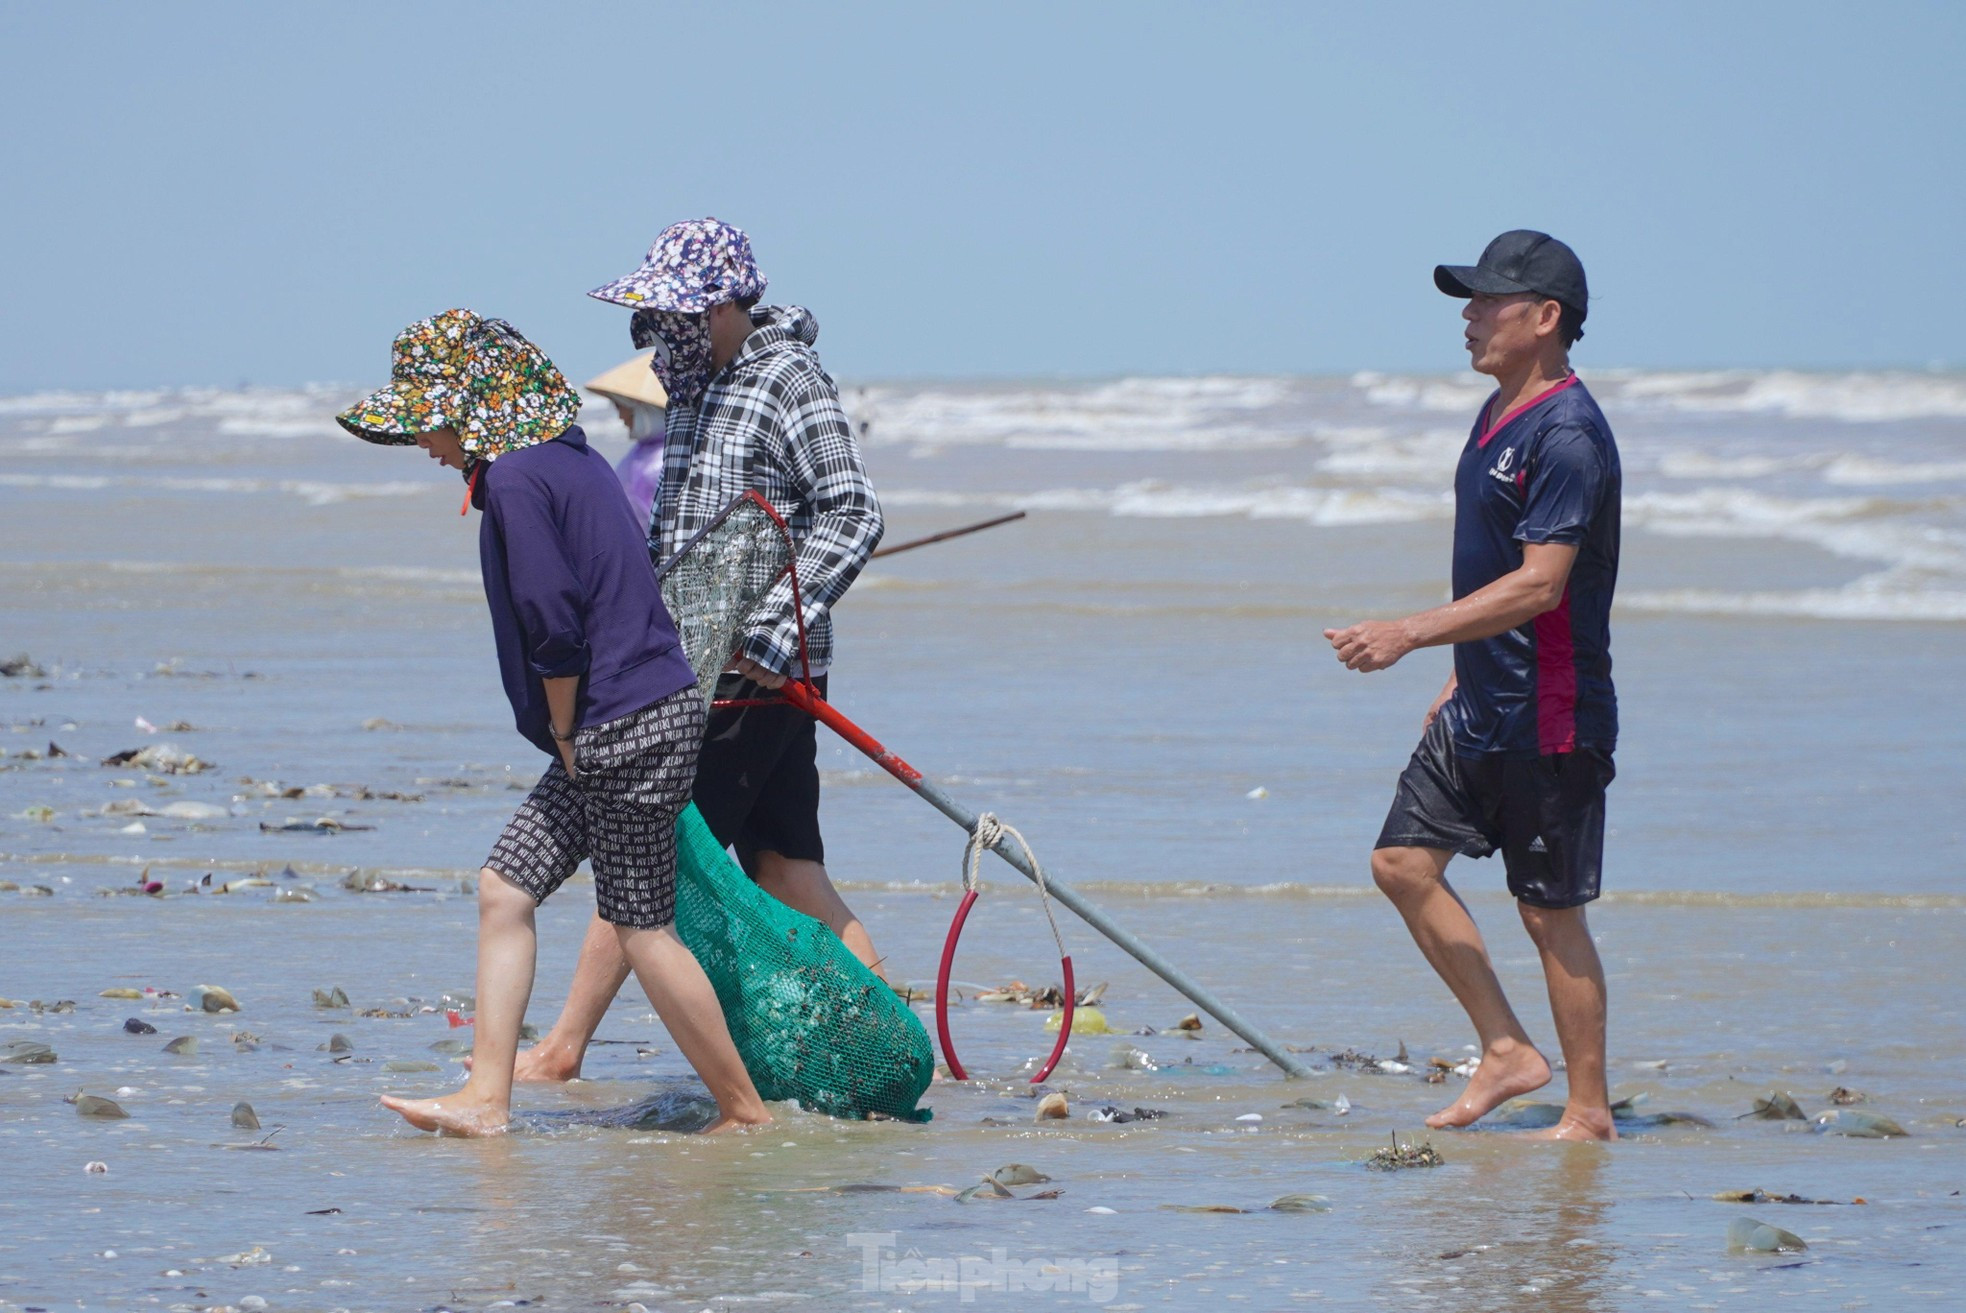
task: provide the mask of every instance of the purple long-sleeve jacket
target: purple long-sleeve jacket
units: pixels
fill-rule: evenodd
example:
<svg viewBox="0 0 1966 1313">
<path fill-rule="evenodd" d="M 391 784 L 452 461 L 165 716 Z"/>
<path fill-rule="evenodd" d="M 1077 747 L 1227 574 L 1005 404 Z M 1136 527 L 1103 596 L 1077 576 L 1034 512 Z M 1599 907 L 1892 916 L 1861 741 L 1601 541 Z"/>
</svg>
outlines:
<svg viewBox="0 0 1966 1313">
<path fill-rule="evenodd" d="M 636 523 L 613 470 L 576 425 L 554 439 L 506 453 L 482 467 L 472 500 L 484 513 L 480 536 L 481 564 L 504 686 L 520 733 L 549 755 L 557 755 L 541 679 L 579 676 L 575 728 L 603 724 L 640 710 L 695 682 L 661 596 L 642 527 Z"/>
</svg>

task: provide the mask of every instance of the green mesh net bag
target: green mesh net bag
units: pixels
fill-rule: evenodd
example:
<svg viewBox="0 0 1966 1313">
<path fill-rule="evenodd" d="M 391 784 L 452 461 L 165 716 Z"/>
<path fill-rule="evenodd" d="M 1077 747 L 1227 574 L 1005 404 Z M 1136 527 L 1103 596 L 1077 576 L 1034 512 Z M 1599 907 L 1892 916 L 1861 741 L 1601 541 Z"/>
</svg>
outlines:
<svg viewBox="0 0 1966 1313">
<path fill-rule="evenodd" d="M 934 1056 L 926 1030 L 901 999 L 854 956 L 825 924 L 780 902 L 756 886 L 717 840 L 692 804 L 681 813 L 677 829 L 677 931 L 703 967 L 719 998 L 734 1043 L 763 1099 L 796 1101 L 804 1108 L 851 1119 L 876 1114 L 913 1121 L 928 1121 L 932 1111 L 916 1106 L 934 1076 Z M 731 504 L 659 570 L 664 597 L 707 699 L 750 617 L 780 578 L 794 571 L 789 535 L 773 509 L 753 492 Z"/>
<path fill-rule="evenodd" d="M 872 1113 L 913 1121 L 929 1120 L 930 1110 L 916 1106 L 933 1077 L 934 1057 L 925 1028 L 890 987 L 859 962 L 826 925 L 783 904 L 757 887 L 723 848 L 691 804 L 678 821 L 676 930 L 703 966 L 716 991 L 735 1045 L 763 1099 L 796 1100 L 802 1107 L 840 1117 L 863 1118 Z"/>
</svg>

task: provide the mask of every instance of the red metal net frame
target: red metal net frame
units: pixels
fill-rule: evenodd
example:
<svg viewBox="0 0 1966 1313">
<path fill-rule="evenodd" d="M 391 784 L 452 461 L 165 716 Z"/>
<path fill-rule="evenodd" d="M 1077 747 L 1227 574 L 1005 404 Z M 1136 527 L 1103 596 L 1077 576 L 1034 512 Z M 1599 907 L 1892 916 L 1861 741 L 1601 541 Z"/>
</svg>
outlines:
<svg viewBox="0 0 1966 1313">
<path fill-rule="evenodd" d="M 966 814 L 902 758 L 877 741 L 827 702 L 811 680 L 803 600 L 789 527 L 773 505 L 756 490 L 749 490 L 724 506 L 713 519 L 684 543 L 657 571 L 658 583 L 667 578 L 693 551 L 710 542 L 739 513 L 752 506 L 770 518 L 786 548 L 784 566 L 761 583 L 757 599 L 730 609 L 721 639 L 723 658 L 712 670 L 721 669 L 736 652 L 738 632 L 763 596 L 788 575 L 798 648 L 798 671 L 770 698 L 711 699 L 712 708 L 790 705 L 824 724 L 912 790 L 924 796 L 969 831 L 973 840 L 965 852 L 964 894 L 945 939 L 937 977 L 936 1014 L 938 1037 L 952 1075 L 959 1080 L 969 1078 L 953 1047 L 948 1023 L 949 981 L 956 947 L 980 891 L 975 870 L 982 846 L 996 850 L 1006 834 L 1016 834 L 989 815 Z M 1076 1003 L 1073 965 L 1059 938 L 1063 1008 L 1058 1040 L 1030 1083 L 1037 1084 L 1048 1078 L 1062 1058 L 1070 1039 Z M 1025 844 L 1029 875 L 1038 885 L 1056 939 L 1059 931 L 1048 907 L 1049 895 L 1042 872 Z M 692 629 L 696 616 L 678 616 L 678 624 Z M 694 667 L 701 653 L 689 653 Z"/>
</svg>

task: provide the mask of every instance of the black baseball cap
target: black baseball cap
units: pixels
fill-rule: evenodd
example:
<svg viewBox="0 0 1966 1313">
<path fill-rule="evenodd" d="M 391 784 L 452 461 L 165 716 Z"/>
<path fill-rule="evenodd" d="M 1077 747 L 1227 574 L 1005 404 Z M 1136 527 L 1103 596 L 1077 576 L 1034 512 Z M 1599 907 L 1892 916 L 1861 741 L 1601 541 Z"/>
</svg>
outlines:
<svg viewBox="0 0 1966 1313">
<path fill-rule="evenodd" d="M 1444 293 L 1459 298 L 1529 292 L 1550 298 L 1575 311 L 1581 321 L 1588 313 L 1588 290 L 1583 266 L 1569 246 L 1547 234 L 1531 230 L 1512 230 L 1490 241 L 1475 266 L 1437 265 L 1433 275 L 1437 288 Z"/>
</svg>

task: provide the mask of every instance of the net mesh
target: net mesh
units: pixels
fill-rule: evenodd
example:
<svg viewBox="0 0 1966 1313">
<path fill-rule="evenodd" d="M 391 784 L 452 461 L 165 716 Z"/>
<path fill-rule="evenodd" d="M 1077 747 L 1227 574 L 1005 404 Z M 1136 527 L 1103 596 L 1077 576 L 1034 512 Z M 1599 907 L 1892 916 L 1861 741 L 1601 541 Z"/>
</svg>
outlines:
<svg viewBox="0 0 1966 1313">
<path fill-rule="evenodd" d="M 791 567 L 793 550 L 788 534 L 760 497 L 750 494 L 733 502 L 660 568 L 662 594 L 706 702 L 713 698 L 720 673 L 735 650 L 738 639 L 776 581 Z"/>
<path fill-rule="evenodd" d="M 934 1057 L 925 1029 L 894 991 L 857 960 L 823 922 L 787 907 L 757 887 L 719 844 L 692 804 L 678 821 L 677 930 L 716 988 L 733 1041 L 763 1099 L 793 1099 L 805 1108 L 841 1117 L 863 1118 L 872 1113 L 913 1121 L 928 1121 L 932 1111 L 916 1106 L 933 1077 Z"/>
<path fill-rule="evenodd" d="M 932 1111 L 917 1106 L 934 1075 L 934 1056 L 925 1028 L 900 998 L 849 951 L 827 925 L 768 896 L 749 879 L 690 805 L 677 821 L 677 931 L 704 968 L 716 992 L 736 1047 L 763 1099 L 796 1101 L 803 1107 L 841 1117 L 862 1118 L 872 1114 L 925 1122 Z M 751 615 L 793 561 L 789 534 L 755 494 L 746 494 L 688 543 L 660 571 L 664 596 L 699 684 L 709 698 Z"/>
</svg>

